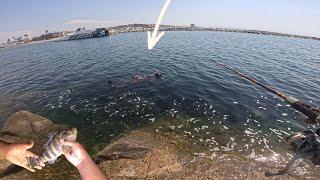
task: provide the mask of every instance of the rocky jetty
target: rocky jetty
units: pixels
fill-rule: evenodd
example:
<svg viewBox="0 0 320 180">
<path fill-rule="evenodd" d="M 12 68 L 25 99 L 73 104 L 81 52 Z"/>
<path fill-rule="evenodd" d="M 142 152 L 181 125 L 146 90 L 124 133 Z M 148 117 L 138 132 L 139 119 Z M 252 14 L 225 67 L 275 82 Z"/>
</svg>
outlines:
<svg viewBox="0 0 320 180">
<path fill-rule="evenodd" d="M 128 134 L 112 143 L 94 157 L 94 159 L 99 165 L 102 170 L 112 179 L 139 179 L 158 178 L 165 177 L 171 174 L 182 172 L 182 162 L 178 154 L 176 153 L 177 149 L 175 143 L 168 143 L 174 141 L 168 141 L 170 137 L 165 138 L 143 130 L 139 130 L 128 133 Z"/>
<path fill-rule="evenodd" d="M 282 176 L 266 178 L 263 173 L 267 170 L 276 168 L 269 164 L 261 163 L 229 154 L 225 154 L 213 157 L 204 153 L 196 153 L 197 147 L 192 147 L 188 140 L 171 133 L 155 133 L 147 129 L 141 129 L 131 132 L 109 144 L 99 153 L 93 158 L 99 166 L 110 179 L 284 179 L 294 179 L 294 177 Z"/>
<path fill-rule="evenodd" d="M 227 32 L 244 33 L 255 34 L 264 35 L 268 35 L 281 36 L 295 38 L 307 39 L 316 40 L 320 40 L 320 37 L 310 36 L 299 35 L 284 33 L 275 32 L 259 30 L 242 29 L 230 28 L 208 27 L 188 26 L 163 25 L 160 25 L 160 31 L 202 31 L 223 32 Z M 126 25 L 122 25 L 113 27 L 109 27 L 108 29 L 111 35 L 121 33 L 136 32 L 140 32 L 153 31 L 155 25 L 153 24 L 128 24 Z"/>
<path fill-rule="evenodd" d="M 172 132 L 155 132 L 153 126 L 131 131 L 123 135 L 108 143 L 93 158 L 98 165 L 110 179 L 270 179 L 264 176 L 264 172 L 268 170 L 275 170 L 282 167 L 274 167 L 274 163 L 270 162 L 260 162 L 237 154 L 225 153 L 201 152 L 201 147 L 194 146 L 191 140 Z M 58 125 L 43 117 L 26 111 L 20 111 L 10 116 L 5 123 L 1 131 L 0 140 L 12 143 L 24 143 L 34 141 L 34 147 L 30 150 L 37 154 L 41 154 L 43 150 L 43 145 L 47 140 L 48 133 L 57 131 L 66 127 L 62 125 Z M 47 166 L 43 169 L 32 173 L 13 165 L 6 161 L 0 159 L 0 179 L 80 179 L 79 172 L 61 156 L 56 164 Z M 305 177 L 297 171 L 290 175 L 274 177 L 272 179 L 293 179 Z"/>
</svg>

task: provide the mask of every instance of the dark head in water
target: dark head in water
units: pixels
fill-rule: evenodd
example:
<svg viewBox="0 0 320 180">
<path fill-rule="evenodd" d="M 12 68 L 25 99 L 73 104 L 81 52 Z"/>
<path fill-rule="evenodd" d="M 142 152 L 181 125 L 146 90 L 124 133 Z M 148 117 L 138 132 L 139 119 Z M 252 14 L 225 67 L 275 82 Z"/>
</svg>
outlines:
<svg viewBox="0 0 320 180">
<path fill-rule="evenodd" d="M 63 154 L 70 153 L 71 149 L 72 148 L 61 144 L 61 140 L 75 141 L 77 137 L 77 129 L 75 128 L 69 128 L 71 129 L 66 129 L 58 132 L 49 136 L 49 140 L 48 141 L 44 146 L 44 151 L 40 157 L 36 159 L 34 158 L 30 158 L 29 157 L 28 162 L 31 167 L 48 162 L 48 163 L 53 164 L 57 158 Z"/>
<path fill-rule="evenodd" d="M 156 71 L 152 74 L 147 76 L 139 75 L 134 75 L 132 79 L 133 84 L 134 83 L 141 82 L 149 81 L 160 80 L 162 78 L 163 74 L 160 72 L 158 71 Z"/>
<path fill-rule="evenodd" d="M 113 89 L 114 86 L 114 82 L 111 80 L 109 80 L 108 83 Z"/>
<path fill-rule="evenodd" d="M 158 71 L 155 71 L 155 73 L 153 75 L 156 80 L 161 79 L 162 75 L 162 73 Z"/>
</svg>

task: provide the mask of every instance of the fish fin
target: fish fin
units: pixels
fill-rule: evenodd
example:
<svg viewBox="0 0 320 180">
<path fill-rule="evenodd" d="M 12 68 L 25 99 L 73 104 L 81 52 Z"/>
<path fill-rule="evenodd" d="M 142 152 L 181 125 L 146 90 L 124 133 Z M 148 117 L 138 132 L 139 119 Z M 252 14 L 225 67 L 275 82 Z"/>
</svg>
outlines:
<svg viewBox="0 0 320 180">
<path fill-rule="evenodd" d="M 56 162 L 57 158 L 47 161 L 49 165 L 50 164 L 54 164 Z"/>
</svg>

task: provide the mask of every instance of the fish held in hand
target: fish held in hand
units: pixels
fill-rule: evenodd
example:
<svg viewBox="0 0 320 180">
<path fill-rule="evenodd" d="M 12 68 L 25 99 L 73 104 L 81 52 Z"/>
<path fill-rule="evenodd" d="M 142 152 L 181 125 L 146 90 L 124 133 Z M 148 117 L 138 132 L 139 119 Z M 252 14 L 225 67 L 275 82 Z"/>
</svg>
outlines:
<svg viewBox="0 0 320 180">
<path fill-rule="evenodd" d="M 71 129 L 66 129 L 58 132 L 49 136 L 49 138 L 48 142 L 44 145 L 44 149 L 45 149 L 41 156 L 38 158 L 27 158 L 29 166 L 33 167 L 39 165 L 47 163 L 52 164 L 56 161 L 57 158 L 63 154 L 65 154 L 70 153 L 71 149 L 71 147 L 64 145 L 61 144 L 60 140 L 76 141 L 77 135 L 77 129 L 75 128 L 69 128 Z"/>
</svg>

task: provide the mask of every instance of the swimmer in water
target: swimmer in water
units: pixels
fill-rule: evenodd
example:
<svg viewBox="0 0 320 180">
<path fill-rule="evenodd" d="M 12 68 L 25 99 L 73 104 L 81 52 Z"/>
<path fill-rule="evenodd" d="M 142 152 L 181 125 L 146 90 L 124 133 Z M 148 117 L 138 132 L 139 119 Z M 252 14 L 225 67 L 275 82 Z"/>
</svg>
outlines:
<svg viewBox="0 0 320 180">
<path fill-rule="evenodd" d="M 113 81 L 111 80 L 109 80 L 108 83 L 113 89 L 114 86 Z"/>
<path fill-rule="evenodd" d="M 156 70 L 153 75 L 156 80 L 157 80 L 161 79 L 162 75 L 162 73 L 157 70 Z"/>
<path fill-rule="evenodd" d="M 132 79 L 132 82 L 136 83 L 138 82 L 152 80 L 160 80 L 162 77 L 162 73 L 160 71 L 156 70 L 152 75 L 145 76 L 139 75 L 134 75 Z"/>
<path fill-rule="evenodd" d="M 146 78 L 141 75 L 134 75 L 132 79 L 132 82 L 136 83 L 134 82 L 139 82 L 145 79 Z"/>
<path fill-rule="evenodd" d="M 157 70 L 152 74 L 147 76 L 139 75 L 134 75 L 132 78 L 131 83 L 137 83 L 145 81 L 149 81 L 158 80 L 162 79 L 163 74 L 159 71 Z M 110 80 L 109 79 L 108 83 L 112 88 L 117 87 L 122 87 L 130 84 L 130 82 L 126 82 Z"/>
</svg>

